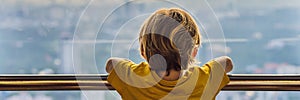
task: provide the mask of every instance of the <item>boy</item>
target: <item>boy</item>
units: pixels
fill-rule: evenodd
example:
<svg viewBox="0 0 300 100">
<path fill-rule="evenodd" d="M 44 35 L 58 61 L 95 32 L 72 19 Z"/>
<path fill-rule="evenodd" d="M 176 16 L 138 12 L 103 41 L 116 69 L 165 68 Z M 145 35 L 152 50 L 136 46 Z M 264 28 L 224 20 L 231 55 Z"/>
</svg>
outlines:
<svg viewBox="0 0 300 100">
<path fill-rule="evenodd" d="M 195 60 L 194 60 L 201 42 L 200 40 L 201 36 L 195 21 L 187 12 L 177 8 L 172 8 L 170 9 L 160 9 L 153 13 L 144 23 L 141 28 L 139 38 L 141 56 L 148 62 L 143 62 L 139 64 L 136 64 L 129 60 L 118 58 L 111 58 L 107 61 L 106 70 L 109 74 L 108 81 L 117 91 L 122 97 L 122 99 L 131 100 L 150 100 L 165 99 L 178 100 L 191 99 L 200 100 L 198 99 L 207 100 L 214 99 L 217 94 L 229 81 L 229 79 L 226 73 L 231 71 L 233 66 L 230 58 L 226 56 L 216 58 L 205 64 L 204 66 L 200 67 L 194 64 Z"/>
</svg>

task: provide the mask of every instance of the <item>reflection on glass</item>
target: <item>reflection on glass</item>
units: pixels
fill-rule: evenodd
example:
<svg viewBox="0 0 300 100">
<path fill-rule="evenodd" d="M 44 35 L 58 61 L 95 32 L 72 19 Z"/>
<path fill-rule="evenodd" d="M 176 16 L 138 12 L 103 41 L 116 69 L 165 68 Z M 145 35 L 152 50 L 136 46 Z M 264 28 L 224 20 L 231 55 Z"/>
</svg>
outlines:
<svg viewBox="0 0 300 100">
<path fill-rule="evenodd" d="M 1 91 L 0 94 L 0 99 L 3 100 L 121 100 L 120 96 L 119 95 L 116 91 L 83 91 L 85 92 L 78 91 Z M 220 92 L 216 99 L 217 100 L 298 100 L 300 97 L 297 92 L 276 91 L 224 91 Z M 90 92 L 88 93 L 84 93 L 86 92 Z"/>
<path fill-rule="evenodd" d="M 114 91 L 0 91 L 0 99 L 3 100 L 119 100 L 117 99 L 121 100 L 117 93 Z M 85 93 L 88 92 L 90 93 Z"/>
<path fill-rule="evenodd" d="M 129 54 L 129 57 L 141 62 L 137 47 L 133 45 L 136 41 L 140 23 L 150 14 L 139 15 L 156 9 L 150 7 L 155 3 L 149 2 L 132 2 L 121 6 L 111 14 L 107 13 L 122 2 L 105 1 L 105 3 L 90 5 L 88 7 L 94 7 L 101 10 L 96 12 L 99 14 L 89 13 L 94 11 L 85 11 L 85 7 L 88 6 L 89 1 L 79 1 L 72 3 L 54 1 L 45 3 L 36 1 L 34 2 L 30 1 L 17 1 L 13 2 L 5 1 L 1 3 L 0 46 L 1 44 L 0 55 L 0 64 L 1 68 L 0 73 L 5 74 L 35 74 L 44 73 L 48 74 L 65 73 L 74 73 L 73 63 L 72 57 L 79 52 L 85 52 L 87 45 L 95 46 L 95 55 L 95 59 L 82 55 L 79 60 L 80 64 L 87 68 L 91 67 L 97 67 L 98 73 L 104 73 L 103 68 L 106 59 L 112 55 L 111 49 L 114 43 L 122 43 L 126 44 L 118 50 L 123 54 Z M 228 55 L 233 57 L 236 66 L 233 73 L 262 73 L 283 74 L 290 73 L 295 74 L 300 73 L 298 70 L 300 65 L 299 50 L 299 43 L 300 36 L 299 31 L 299 13 L 300 9 L 298 5 L 298 1 L 280 3 L 257 2 L 246 2 L 226 1 L 222 2 L 209 2 L 217 17 L 224 32 L 225 39 L 208 39 L 204 29 L 210 29 L 215 27 L 206 26 L 200 31 L 204 34 L 203 39 L 203 45 L 197 58 L 202 62 L 206 62 L 212 55 Z M 203 12 L 200 7 L 194 9 L 191 13 L 198 17 L 198 22 L 206 23 L 206 16 L 201 16 Z M 73 34 L 78 27 L 76 26 L 80 21 L 84 29 L 89 30 L 81 36 L 77 34 Z M 88 37 L 95 37 L 88 40 L 76 41 L 71 41 L 77 37 L 81 38 Z M 161 4 L 154 7 L 163 6 L 170 7 L 177 6 L 167 2 Z M 103 24 L 100 28 L 94 26 L 100 26 L 100 22 L 95 23 L 95 19 L 91 18 L 102 18 Z M 91 60 L 96 60 L 96 66 L 92 64 L 84 64 Z M 214 45 L 226 41 L 226 47 Z M 94 73 L 92 68 L 89 70 L 78 73 Z M 75 52 L 72 51 L 74 45 L 80 45 L 80 48 L 76 48 Z M 196 4 L 187 4 L 179 2 L 183 5 L 188 5 L 193 6 Z M 127 18 L 136 16 L 135 20 Z M 216 51 L 211 51 L 211 48 L 217 48 Z M 132 46 L 129 51 L 127 46 Z M 130 53 L 122 53 L 127 50 Z M 114 51 L 114 56 L 118 53 Z M 76 63 L 79 62 L 75 59 Z M 94 32 L 93 30 L 99 30 Z"/>
<path fill-rule="evenodd" d="M 45 1 L 31 0 L 18 1 L 20 0 L 3 0 L 0 4 L 0 63 L 0 74 L 60 74 L 83 73 L 89 74 L 96 73 L 105 74 L 104 67 L 106 59 L 112 56 L 112 52 L 113 42 L 118 43 L 123 43 L 124 48 L 120 45 L 119 52 L 114 52 L 114 55 L 119 54 L 129 55 L 129 59 L 131 59 L 137 63 L 141 61 L 137 45 L 137 32 L 141 23 L 135 20 L 128 21 L 128 17 L 155 10 L 158 6 L 173 7 L 173 5 L 165 2 L 160 4 L 149 2 L 134 2 L 126 4 L 107 18 L 106 23 L 101 29 L 99 20 L 103 21 L 112 10 L 125 1 L 102 0 L 100 4 L 96 2 L 89 5 L 89 1 L 83 0 L 73 0 L 69 3 L 68 0 Z M 210 59 L 212 51 L 216 55 L 221 55 L 225 54 L 229 56 L 234 60 L 235 66 L 232 73 L 251 74 L 299 74 L 300 72 L 300 5 L 300 0 L 290 0 L 287 2 L 270 0 L 260 1 L 262 0 L 240 1 L 235 0 L 223 1 L 213 1 L 208 2 L 216 15 L 224 32 L 226 43 L 225 49 L 220 45 L 213 45 L 224 41 L 224 39 L 209 39 L 204 34 L 202 46 L 197 57 L 199 61 L 204 62 Z M 2 100 L 29 100 L 82 100 L 86 99 L 84 95 L 78 91 L 70 91 L 50 92 L 46 91 L 31 92 L 23 91 L 19 92 L 9 91 L 0 91 L 0 98 Z M 226 92 L 221 93 L 218 97 L 218 100 L 270 100 L 274 99 L 283 100 L 296 100 L 300 98 L 297 92 Z M 189 3 L 177 2 L 185 7 L 194 7 L 190 12 L 197 17 L 199 23 L 207 23 L 205 13 L 201 7 L 197 8 L 200 2 Z M 88 54 L 86 46 L 94 46 L 95 53 L 95 57 L 85 56 Z M 80 58 L 76 64 L 83 65 L 78 70 L 74 70 L 72 57 Z M 74 33 L 78 27 L 76 26 L 79 22 L 86 33 L 78 35 Z M 208 24 L 200 32 L 205 33 L 205 29 L 214 29 Z M 114 96 L 104 96 L 104 99 L 115 100 Z M 84 12 L 88 4 L 93 10 Z M 72 40 L 79 37 L 87 40 L 75 41 Z M 73 45 L 81 46 L 73 52 Z M 92 60 L 96 60 L 96 64 L 88 63 Z M 148 15 L 140 15 L 137 19 L 144 17 Z M 120 22 L 128 24 L 123 27 Z M 83 54 L 74 56 L 74 53 Z M 215 47 L 214 51 L 210 50 Z M 106 93 L 98 93 L 102 95 Z M 125 50 L 129 51 L 124 53 Z"/>
<path fill-rule="evenodd" d="M 297 92 L 292 92 L 274 91 L 223 91 L 217 96 L 216 100 L 298 100 L 300 97 Z"/>
<path fill-rule="evenodd" d="M 77 73 L 105 73 L 103 67 L 106 59 L 112 55 L 117 55 L 117 52 L 112 53 L 113 43 L 124 43 L 124 47 L 119 47 L 120 54 L 127 54 L 137 62 L 142 60 L 138 54 L 138 47 L 135 46 L 139 27 L 142 22 L 148 15 L 143 12 L 151 12 L 160 6 L 164 7 L 177 7 L 173 4 L 168 2 L 163 2 L 159 4 L 151 2 L 130 2 L 117 7 L 123 2 L 109 1 L 104 1 L 101 3 L 94 2 L 91 6 L 88 1 L 75 1 L 71 3 L 62 1 L 54 1 L 42 2 L 31 0 L 27 1 L 8 0 L 1 2 L 0 31 L 0 58 L 1 74 L 40 74 L 75 73 L 73 66 L 74 63 L 78 63 L 87 69 Z M 213 55 L 228 55 L 233 57 L 236 66 L 233 73 L 253 73 L 284 74 L 288 73 L 293 74 L 299 73 L 300 66 L 299 49 L 300 38 L 299 1 L 294 0 L 291 2 L 279 2 L 275 1 L 263 2 L 245 2 L 230 1 L 216 2 L 212 1 L 208 2 L 216 15 L 224 32 L 225 39 L 209 39 L 205 34 L 205 29 L 213 29 L 209 23 L 201 29 L 203 35 L 203 45 L 198 56 L 198 60 L 205 63 Z M 182 7 L 190 6 L 195 8 L 189 11 L 196 17 L 199 23 L 207 23 L 205 13 L 200 7 L 194 7 L 196 4 L 178 2 Z M 86 56 L 89 52 L 79 56 L 79 61 L 75 59 L 74 53 L 83 52 L 87 51 L 88 44 L 94 51 L 94 57 Z M 92 9 L 103 9 L 98 11 L 86 10 L 86 6 L 95 7 Z M 84 34 L 73 34 L 82 29 L 86 30 Z M 79 41 L 71 41 L 77 37 L 87 39 Z M 220 45 L 216 45 L 221 42 L 227 43 L 225 48 Z M 95 60 L 96 64 L 88 64 L 90 60 Z M 89 67 L 96 67 L 98 72 L 92 72 L 95 70 Z M 80 48 L 71 48 L 75 45 L 80 45 Z M 211 51 L 211 48 L 216 48 L 217 51 Z M 116 8 L 114 13 L 108 13 Z M 75 27 L 79 22 L 81 27 Z M 97 19 L 103 21 L 102 25 Z M 132 46 L 129 51 L 127 46 Z M 133 19 L 127 19 L 131 17 L 136 17 Z"/>
</svg>

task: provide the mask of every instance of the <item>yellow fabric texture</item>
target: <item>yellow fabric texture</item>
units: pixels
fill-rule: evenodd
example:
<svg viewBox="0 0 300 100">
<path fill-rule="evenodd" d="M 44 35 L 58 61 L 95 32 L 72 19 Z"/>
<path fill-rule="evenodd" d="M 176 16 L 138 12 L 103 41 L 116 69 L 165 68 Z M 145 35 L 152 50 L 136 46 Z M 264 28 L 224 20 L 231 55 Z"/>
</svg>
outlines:
<svg viewBox="0 0 300 100">
<path fill-rule="evenodd" d="M 197 66 L 192 67 L 183 73 L 183 74 L 179 79 L 175 81 L 171 81 L 163 80 L 153 71 L 151 69 L 148 63 L 144 62 L 140 63 L 141 64 L 136 64 L 130 61 L 125 61 L 125 60 L 117 63 L 114 68 L 109 75 L 107 80 L 117 91 L 121 96 L 123 100 L 160 100 L 158 99 L 167 100 L 199 100 L 201 97 L 204 89 L 207 84 L 213 82 L 209 82 L 210 75 L 214 75 L 212 71 L 213 67 L 222 67 L 220 64 L 213 60 L 205 64 L 201 67 Z M 222 76 L 223 76 L 222 80 L 218 83 L 214 83 L 219 86 L 216 92 L 212 92 L 215 93 L 212 98 L 215 99 L 215 97 L 222 88 L 229 82 L 229 78 L 223 70 Z"/>
</svg>

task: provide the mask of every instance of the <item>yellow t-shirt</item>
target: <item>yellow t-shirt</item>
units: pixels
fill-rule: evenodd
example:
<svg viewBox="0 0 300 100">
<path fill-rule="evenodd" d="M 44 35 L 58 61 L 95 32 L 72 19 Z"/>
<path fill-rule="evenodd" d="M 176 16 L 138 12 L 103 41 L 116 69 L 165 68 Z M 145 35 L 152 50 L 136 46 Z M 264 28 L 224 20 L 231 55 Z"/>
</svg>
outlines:
<svg viewBox="0 0 300 100">
<path fill-rule="evenodd" d="M 169 81 L 161 79 L 154 71 L 151 71 L 149 64 L 145 62 L 139 63 L 141 64 L 136 64 L 130 61 L 125 61 L 125 60 L 117 63 L 114 68 L 109 75 L 107 81 L 114 87 L 124 100 L 156 100 L 160 99 L 167 100 L 187 100 L 185 99 L 194 100 L 204 99 L 203 100 L 215 99 L 215 97 L 222 88 L 228 83 L 229 83 L 229 79 L 221 65 L 215 61 L 212 60 L 201 67 L 197 66 L 191 68 L 184 72 L 182 76 L 178 80 L 174 81 Z"/>
</svg>

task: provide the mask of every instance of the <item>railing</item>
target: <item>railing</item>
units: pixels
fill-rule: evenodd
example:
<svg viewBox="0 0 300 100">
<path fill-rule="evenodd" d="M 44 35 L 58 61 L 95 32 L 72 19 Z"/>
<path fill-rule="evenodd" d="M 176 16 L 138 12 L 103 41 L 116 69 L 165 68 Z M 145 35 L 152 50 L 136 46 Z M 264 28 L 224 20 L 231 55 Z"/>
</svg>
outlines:
<svg viewBox="0 0 300 100">
<path fill-rule="evenodd" d="M 0 91 L 26 91 L 49 90 L 115 90 L 106 80 L 108 75 L 93 74 L 83 75 L 66 75 L 62 74 L 44 75 L 20 75 L 0 75 Z M 281 75 L 259 74 L 261 75 L 256 74 L 252 75 L 246 74 L 235 74 L 229 75 L 231 82 L 221 90 L 228 91 L 300 91 L 300 75 Z"/>
</svg>

